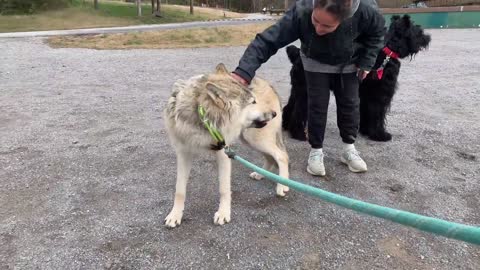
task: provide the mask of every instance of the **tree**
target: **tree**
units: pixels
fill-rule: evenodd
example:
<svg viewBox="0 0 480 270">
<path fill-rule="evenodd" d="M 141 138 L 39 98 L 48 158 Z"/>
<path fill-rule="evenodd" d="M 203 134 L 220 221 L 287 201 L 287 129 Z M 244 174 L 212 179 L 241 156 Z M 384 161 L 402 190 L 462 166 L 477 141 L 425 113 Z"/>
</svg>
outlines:
<svg viewBox="0 0 480 270">
<path fill-rule="evenodd" d="M 193 5 L 193 0 L 190 0 L 190 14 L 193 15 L 194 14 Z"/>
<path fill-rule="evenodd" d="M 98 10 L 99 6 L 98 5 L 98 0 L 94 0 L 94 9 Z"/>
<path fill-rule="evenodd" d="M 141 17 L 142 15 L 142 4 L 141 0 L 137 0 L 136 3 L 137 1 L 137 16 Z"/>
<path fill-rule="evenodd" d="M 161 1 L 159 0 L 151 0 L 152 8 L 152 15 L 156 17 L 162 17 L 161 14 Z M 156 9 L 155 6 L 155 1 L 156 3 Z"/>
</svg>

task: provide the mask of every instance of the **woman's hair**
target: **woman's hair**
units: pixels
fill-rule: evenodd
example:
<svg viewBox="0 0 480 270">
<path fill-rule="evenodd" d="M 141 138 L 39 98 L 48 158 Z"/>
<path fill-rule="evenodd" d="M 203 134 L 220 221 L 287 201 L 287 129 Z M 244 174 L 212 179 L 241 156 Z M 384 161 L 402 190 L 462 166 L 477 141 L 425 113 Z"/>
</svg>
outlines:
<svg viewBox="0 0 480 270">
<path fill-rule="evenodd" d="M 342 21 L 347 18 L 351 15 L 352 4 L 352 0 L 313 0 L 313 9 L 317 8 L 324 9 L 336 17 L 341 21 Z"/>
</svg>

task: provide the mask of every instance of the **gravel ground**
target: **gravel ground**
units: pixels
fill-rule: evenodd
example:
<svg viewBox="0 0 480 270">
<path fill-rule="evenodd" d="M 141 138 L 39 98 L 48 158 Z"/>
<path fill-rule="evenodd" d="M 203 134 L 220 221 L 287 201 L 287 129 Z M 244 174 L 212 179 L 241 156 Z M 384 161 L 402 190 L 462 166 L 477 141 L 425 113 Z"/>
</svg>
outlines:
<svg viewBox="0 0 480 270">
<path fill-rule="evenodd" d="M 21 39 L 0 39 L 0 269 L 314 269 L 480 269 L 480 247 L 430 234 L 341 208 L 293 191 L 285 198 L 274 197 L 274 184 L 266 180 L 257 182 L 248 178 L 248 170 L 234 162 L 233 181 L 232 223 L 221 227 L 213 225 L 213 215 L 218 205 L 218 188 L 214 158 L 201 157 L 195 163 L 189 185 L 184 221 L 178 229 L 168 230 L 162 224 L 171 207 L 175 183 L 175 156 L 163 128 L 161 113 L 174 80 L 212 70 L 219 61 L 234 69 L 244 47 L 205 49 L 100 51 L 81 49 L 51 49 L 39 38 Z M 394 137 L 391 143 L 378 143 L 359 138 L 357 146 L 370 167 L 367 174 L 353 174 L 339 162 L 340 142 L 332 97 L 325 144 L 327 179 L 311 177 L 305 172 L 308 144 L 287 139 L 292 178 L 334 192 L 365 201 L 467 224 L 480 226 L 480 68 L 480 30 L 431 30 L 433 41 L 429 50 L 418 55 L 413 62 L 404 61 L 399 88 L 387 124 Z M 281 50 L 257 73 L 272 82 L 286 102 L 289 92 L 289 65 L 285 52 Z M 258 155 L 244 147 L 238 150 L 241 155 L 258 164 L 263 163 Z"/>
</svg>

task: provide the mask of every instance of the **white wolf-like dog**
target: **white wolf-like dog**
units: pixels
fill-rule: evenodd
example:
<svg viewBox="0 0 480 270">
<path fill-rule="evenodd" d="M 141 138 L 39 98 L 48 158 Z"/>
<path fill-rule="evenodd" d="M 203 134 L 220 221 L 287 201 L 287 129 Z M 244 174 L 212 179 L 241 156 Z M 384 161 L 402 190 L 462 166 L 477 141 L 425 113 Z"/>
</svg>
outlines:
<svg viewBox="0 0 480 270">
<path fill-rule="evenodd" d="M 222 149 L 223 144 L 217 140 L 209 131 L 208 127 L 217 131 L 223 136 L 224 142 L 228 145 L 240 138 L 249 145 L 264 154 L 265 158 L 264 168 L 271 171 L 277 167 L 281 176 L 288 178 L 288 156 L 283 141 L 281 126 L 281 106 L 279 98 L 275 91 L 266 81 L 256 77 L 248 88 L 243 86 L 232 77 L 223 64 L 219 64 L 214 73 L 196 76 L 186 80 L 179 80 L 174 84 L 172 94 L 164 111 L 164 117 L 166 129 L 177 156 L 177 180 L 173 208 L 165 219 L 166 226 L 175 227 L 181 224 L 185 203 L 187 181 L 189 177 L 192 162 L 195 153 L 210 153 L 216 155 L 218 170 L 220 198 L 219 208 L 214 217 L 214 223 L 222 225 L 231 221 L 231 161 Z M 276 192 L 277 196 L 285 196 L 289 188 L 277 183 Z M 258 180 L 262 178 L 260 174 L 252 173 L 251 177 Z M 199 113 L 199 106 L 204 111 L 203 115 Z M 210 125 L 203 122 L 208 121 Z"/>
</svg>

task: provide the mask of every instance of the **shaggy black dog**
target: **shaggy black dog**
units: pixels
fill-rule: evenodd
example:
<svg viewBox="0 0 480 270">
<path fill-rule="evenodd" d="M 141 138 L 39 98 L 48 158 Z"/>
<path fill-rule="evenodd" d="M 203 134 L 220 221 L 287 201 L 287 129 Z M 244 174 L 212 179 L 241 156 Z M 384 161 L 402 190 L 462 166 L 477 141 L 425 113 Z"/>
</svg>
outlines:
<svg viewBox="0 0 480 270">
<path fill-rule="evenodd" d="M 387 132 L 385 127 L 386 115 L 390 108 L 391 102 L 397 87 L 397 80 L 400 70 L 401 64 L 399 60 L 407 57 L 411 59 L 420 51 L 427 48 L 431 40 L 430 35 L 424 33 L 422 27 L 413 23 L 407 14 L 402 17 L 398 16 L 392 16 L 390 26 L 385 37 L 385 46 L 379 53 L 375 64 L 372 71 L 362 82 L 359 89 L 360 97 L 360 133 L 372 140 L 377 141 L 388 141 L 392 138 L 391 134 Z M 306 82 L 299 49 L 293 45 L 286 47 L 287 54 L 292 64 L 290 73 L 292 89 L 290 97 L 287 104 L 283 110 L 283 128 L 289 132 L 292 138 L 303 141 L 306 140 L 307 102 Z"/>
<path fill-rule="evenodd" d="M 307 114 L 308 116 L 307 106 L 308 102 L 307 93 L 307 88 L 303 65 L 300 54 L 300 49 L 293 45 L 286 47 L 287 54 L 292 64 L 292 67 L 290 71 L 291 85 L 292 87 L 290 96 L 287 105 L 283 108 L 282 125 L 283 129 L 288 131 L 292 138 L 303 141 L 306 141 Z"/>
</svg>

